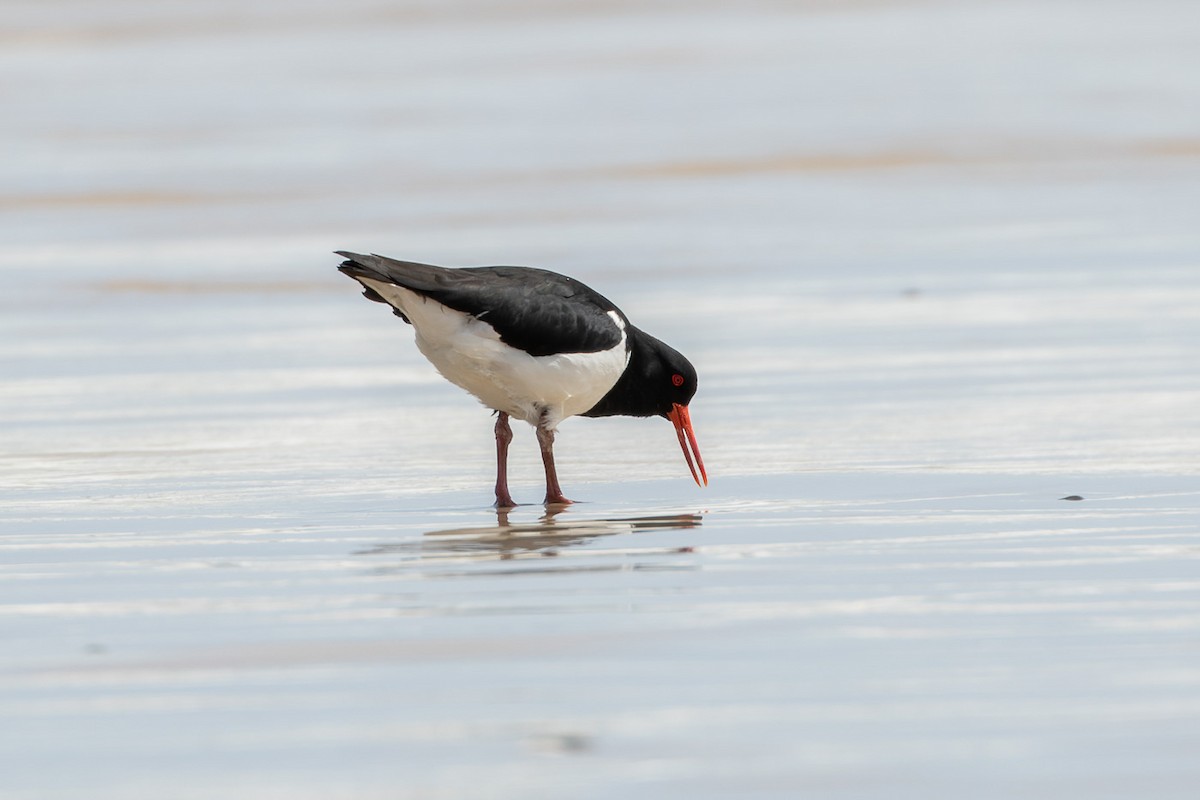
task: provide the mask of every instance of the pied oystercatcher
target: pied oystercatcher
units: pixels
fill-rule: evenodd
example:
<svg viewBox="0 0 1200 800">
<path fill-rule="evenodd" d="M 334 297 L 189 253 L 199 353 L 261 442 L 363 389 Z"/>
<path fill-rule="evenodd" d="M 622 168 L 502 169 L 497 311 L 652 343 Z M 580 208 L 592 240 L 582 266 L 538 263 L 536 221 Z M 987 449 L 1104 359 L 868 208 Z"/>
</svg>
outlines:
<svg viewBox="0 0 1200 800">
<path fill-rule="evenodd" d="M 345 260 L 338 269 L 363 285 L 365 298 L 390 305 L 397 316 L 414 326 L 417 347 L 446 378 L 498 413 L 495 429 L 497 456 L 496 507 L 514 507 L 507 485 L 507 449 L 512 436 L 508 417 L 523 419 L 535 427 L 545 470 L 547 504 L 569 504 L 558 483 L 552 450 L 556 426 L 569 416 L 664 416 L 674 424 L 682 450 L 698 486 L 708 480 L 687 409 L 697 387 L 697 373 L 685 357 L 666 344 L 633 326 L 612 302 L 575 279 L 546 270 L 511 266 L 448 268 L 340 251 Z"/>
</svg>

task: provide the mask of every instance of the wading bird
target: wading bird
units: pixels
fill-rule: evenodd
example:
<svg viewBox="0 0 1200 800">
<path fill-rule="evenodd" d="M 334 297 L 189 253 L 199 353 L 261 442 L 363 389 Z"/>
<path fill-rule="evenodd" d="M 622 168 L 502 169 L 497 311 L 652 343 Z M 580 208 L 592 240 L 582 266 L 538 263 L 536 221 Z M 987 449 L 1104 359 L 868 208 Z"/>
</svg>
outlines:
<svg viewBox="0 0 1200 800">
<path fill-rule="evenodd" d="M 365 298 L 390 305 L 396 315 L 414 327 L 417 347 L 446 379 L 461 387 L 497 413 L 495 432 L 497 452 L 496 507 L 514 507 L 507 483 L 507 454 L 512 435 L 509 416 L 522 419 L 535 427 L 545 471 L 547 504 L 569 504 L 558 482 L 553 455 L 554 432 L 561 421 L 572 416 L 661 416 L 672 422 L 695 482 L 708 483 L 687 407 L 697 388 L 697 372 L 684 356 L 666 344 L 635 327 L 611 301 L 575 279 L 546 270 L 511 266 L 446 268 L 382 257 L 337 251 L 345 260 L 338 269 L 363 285 Z"/>
</svg>

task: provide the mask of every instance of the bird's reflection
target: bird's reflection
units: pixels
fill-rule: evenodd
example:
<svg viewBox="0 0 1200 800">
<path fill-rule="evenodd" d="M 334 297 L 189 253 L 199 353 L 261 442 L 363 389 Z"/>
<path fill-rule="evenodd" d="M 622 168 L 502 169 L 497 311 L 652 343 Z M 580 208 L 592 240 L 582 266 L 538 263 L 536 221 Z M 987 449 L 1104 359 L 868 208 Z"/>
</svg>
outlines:
<svg viewBox="0 0 1200 800">
<path fill-rule="evenodd" d="M 562 518 L 571 507 L 552 508 L 534 522 L 515 522 L 510 520 L 511 509 L 496 510 L 496 525 L 451 528 L 429 531 L 418 540 L 382 544 L 360 551 L 356 555 L 415 555 L 421 558 L 480 556 L 506 560 L 526 556 L 555 556 L 563 549 L 579 545 L 602 537 L 656 530 L 686 529 L 700 527 L 703 517 L 698 512 L 623 518 L 579 519 Z"/>
</svg>

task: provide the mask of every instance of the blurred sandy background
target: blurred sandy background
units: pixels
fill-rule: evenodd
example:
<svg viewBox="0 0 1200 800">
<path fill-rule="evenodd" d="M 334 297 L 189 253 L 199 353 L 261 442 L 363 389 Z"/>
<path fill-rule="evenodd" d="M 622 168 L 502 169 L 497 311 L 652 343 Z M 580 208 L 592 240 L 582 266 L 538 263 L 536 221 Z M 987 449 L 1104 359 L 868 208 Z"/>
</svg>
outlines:
<svg viewBox="0 0 1200 800">
<path fill-rule="evenodd" d="M 7 798 L 364 797 L 1190 797 L 1196 787 L 1200 675 L 1195 668 L 1200 441 L 1200 7 L 1188 0 L 845 2 L 249 2 L 6 0 L 0 6 L 0 640 L 0 794 Z M 713 486 L 692 488 L 669 428 L 624 419 L 565 423 L 559 464 L 568 493 L 590 500 L 553 522 L 520 508 L 507 530 L 490 511 L 491 419 L 423 363 L 406 328 L 335 272 L 339 248 L 453 265 L 511 263 L 553 268 L 586 280 L 698 364 L 702 384 L 693 412 Z M 514 445 L 514 494 L 537 498 L 537 451 L 523 429 Z"/>
</svg>

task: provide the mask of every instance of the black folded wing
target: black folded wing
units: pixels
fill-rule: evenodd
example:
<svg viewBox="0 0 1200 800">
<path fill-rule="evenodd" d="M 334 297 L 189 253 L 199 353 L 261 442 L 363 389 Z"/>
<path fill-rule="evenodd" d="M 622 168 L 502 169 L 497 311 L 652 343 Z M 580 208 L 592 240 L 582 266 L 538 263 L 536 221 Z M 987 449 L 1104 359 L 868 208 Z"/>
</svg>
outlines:
<svg viewBox="0 0 1200 800">
<path fill-rule="evenodd" d="M 448 268 L 397 260 L 375 255 L 362 255 L 339 251 L 347 260 L 338 269 L 352 277 L 373 279 L 404 287 L 455 310 L 469 314 L 491 326 L 506 344 L 537 356 L 565 353 L 588 353 L 611 349 L 621 341 L 621 328 L 609 313 L 614 311 L 625 325 L 625 317 L 613 303 L 581 282 L 547 270 L 512 266 Z M 383 299 L 367 285 L 370 299 Z"/>
</svg>

